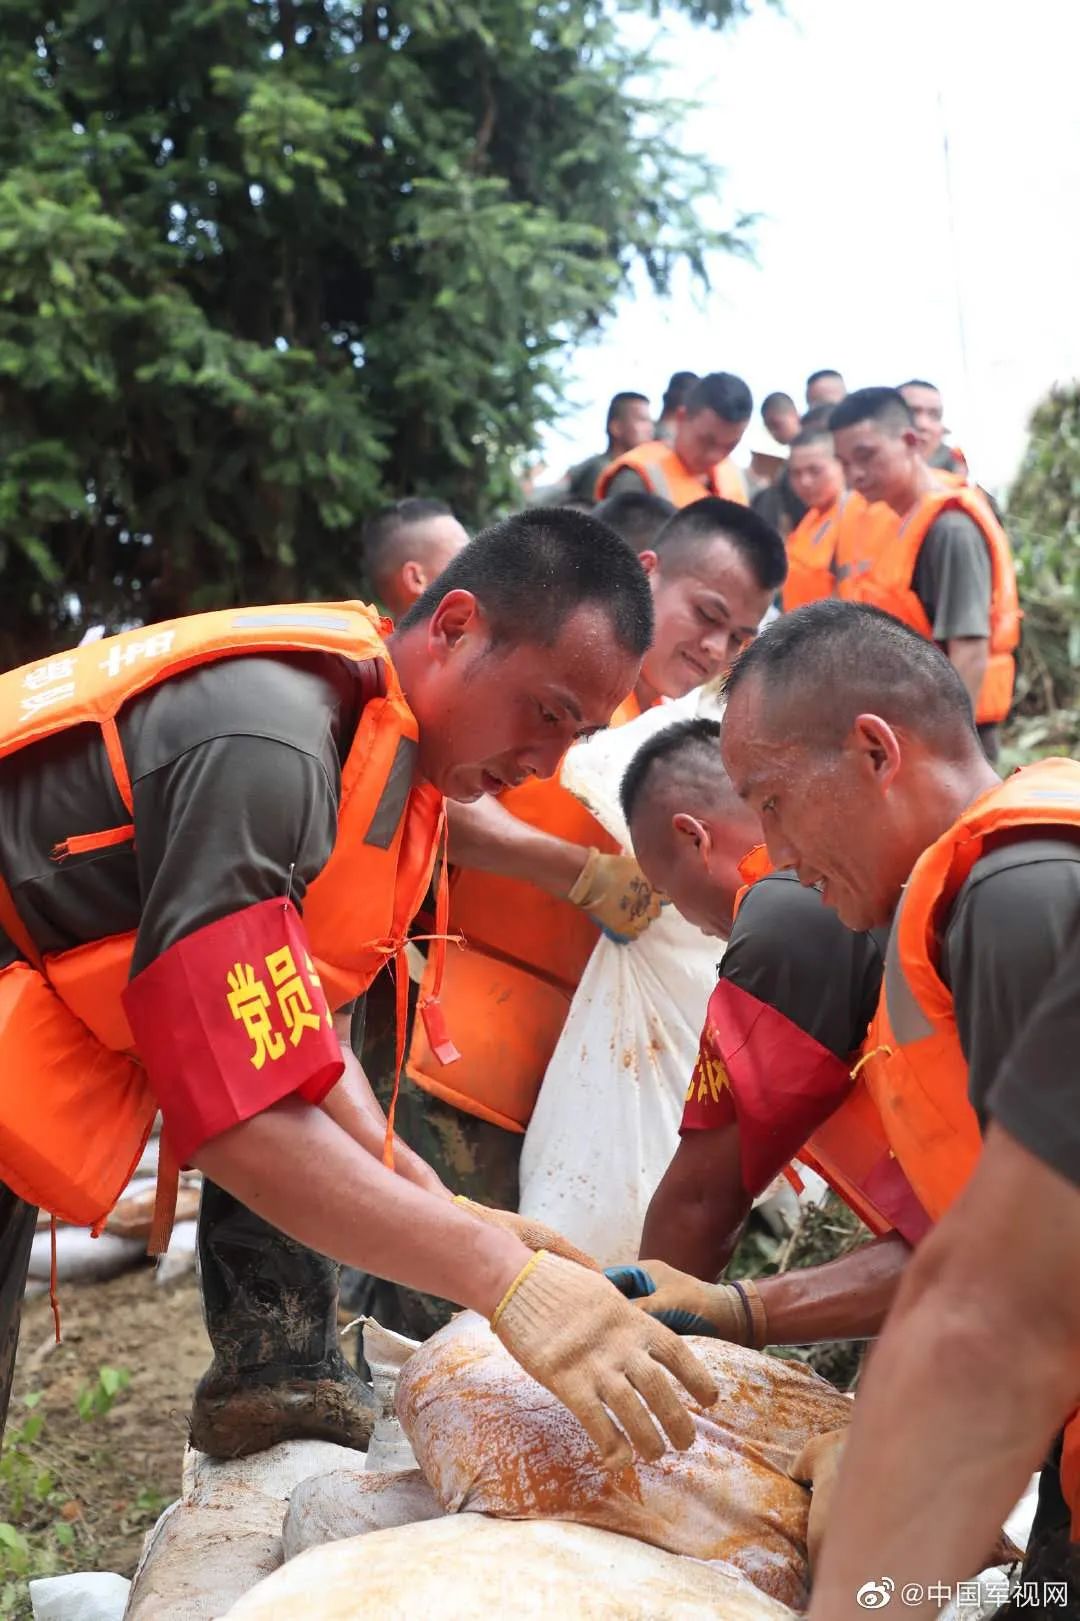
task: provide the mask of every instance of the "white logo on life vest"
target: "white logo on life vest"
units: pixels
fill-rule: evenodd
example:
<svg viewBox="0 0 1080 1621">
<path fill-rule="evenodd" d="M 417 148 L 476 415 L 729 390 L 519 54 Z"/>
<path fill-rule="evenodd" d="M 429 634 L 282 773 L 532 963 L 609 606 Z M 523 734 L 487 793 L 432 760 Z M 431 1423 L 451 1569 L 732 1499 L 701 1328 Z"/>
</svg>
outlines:
<svg viewBox="0 0 1080 1621">
<path fill-rule="evenodd" d="M 163 657 L 170 652 L 175 634 L 172 629 L 149 637 L 143 640 L 129 642 L 123 647 L 113 645 L 109 650 L 107 658 L 101 662 L 100 668 L 106 671 L 110 677 L 116 678 L 122 671 L 140 660 Z"/>
<path fill-rule="evenodd" d="M 23 684 L 30 692 L 21 701 L 21 710 L 24 717 L 29 717 L 50 706 L 73 697 L 75 689 L 75 660 L 69 656 L 50 660 L 29 670 L 23 678 Z"/>
</svg>

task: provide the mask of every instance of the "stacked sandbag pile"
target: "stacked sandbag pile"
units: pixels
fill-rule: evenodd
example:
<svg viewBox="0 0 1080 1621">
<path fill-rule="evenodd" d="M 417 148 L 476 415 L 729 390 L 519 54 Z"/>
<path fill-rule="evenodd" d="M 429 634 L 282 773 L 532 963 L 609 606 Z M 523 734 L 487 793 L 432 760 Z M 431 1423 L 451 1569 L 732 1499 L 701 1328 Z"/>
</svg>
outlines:
<svg viewBox="0 0 1080 1621">
<path fill-rule="evenodd" d="M 687 1453 L 667 1452 L 656 1464 L 639 1461 L 614 1474 L 604 1470 L 583 1429 L 565 1408 L 515 1363 L 482 1319 L 465 1313 L 419 1350 L 403 1368 L 398 1389 L 398 1414 L 420 1466 L 445 1510 L 470 1510 L 502 1518 L 570 1520 L 622 1534 L 698 1560 L 720 1560 L 738 1569 L 764 1593 L 795 1607 L 805 1600 L 808 1582 L 806 1551 L 809 1492 L 791 1479 L 788 1471 L 809 1440 L 847 1425 L 852 1403 L 805 1366 L 713 1339 L 690 1339 L 695 1351 L 716 1376 L 720 1400 L 707 1412 L 691 1404 L 697 1438 Z"/>
</svg>

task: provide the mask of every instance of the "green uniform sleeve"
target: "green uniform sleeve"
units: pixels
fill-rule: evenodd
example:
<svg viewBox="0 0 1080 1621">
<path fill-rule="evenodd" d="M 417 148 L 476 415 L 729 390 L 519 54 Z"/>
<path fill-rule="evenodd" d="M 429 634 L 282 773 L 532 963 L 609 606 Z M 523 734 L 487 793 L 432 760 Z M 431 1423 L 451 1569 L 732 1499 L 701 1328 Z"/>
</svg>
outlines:
<svg viewBox="0 0 1080 1621">
<path fill-rule="evenodd" d="M 929 528 L 917 560 L 912 585 L 930 620 L 933 638 L 942 643 L 954 638 L 989 637 L 992 570 L 986 542 L 979 527 L 965 512 L 947 509 Z"/>
</svg>

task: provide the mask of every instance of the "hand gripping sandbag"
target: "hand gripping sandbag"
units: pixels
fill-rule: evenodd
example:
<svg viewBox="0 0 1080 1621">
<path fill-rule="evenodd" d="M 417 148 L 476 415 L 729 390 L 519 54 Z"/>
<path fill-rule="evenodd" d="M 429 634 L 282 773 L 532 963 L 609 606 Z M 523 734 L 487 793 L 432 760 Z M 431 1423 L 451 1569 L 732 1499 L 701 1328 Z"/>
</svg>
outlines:
<svg viewBox="0 0 1080 1621">
<path fill-rule="evenodd" d="M 790 1478 L 789 1468 L 808 1441 L 848 1424 L 852 1403 L 805 1366 L 716 1340 L 696 1337 L 686 1341 L 718 1381 L 719 1399 L 707 1412 L 688 1402 L 696 1434 L 691 1450 L 606 1472 L 580 1424 L 512 1360 L 480 1318 L 465 1313 L 418 1350 L 401 1373 L 397 1412 L 422 1470 L 446 1511 L 469 1510 L 504 1518 L 570 1520 L 609 1530 L 697 1559 L 727 1561 L 764 1592 L 790 1606 L 802 1603 L 807 1585 L 806 1539 L 810 1493 Z"/>
</svg>

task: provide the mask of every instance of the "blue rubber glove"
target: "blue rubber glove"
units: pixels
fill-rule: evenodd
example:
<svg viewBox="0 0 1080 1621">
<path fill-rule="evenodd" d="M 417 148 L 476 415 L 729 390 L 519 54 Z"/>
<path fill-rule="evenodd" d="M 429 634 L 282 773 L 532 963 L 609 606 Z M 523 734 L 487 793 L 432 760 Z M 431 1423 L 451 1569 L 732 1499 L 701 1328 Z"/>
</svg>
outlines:
<svg viewBox="0 0 1080 1621">
<path fill-rule="evenodd" d="M 625 1265 L 605 1269 L 605 1275 L 626 1298 L 633 1300 L 642 1300 L 656 1294 L 657 1286 L 651 1274 L 639 1265 Z M 716 1335 L 716 1328 L 709 1321 L 682 1307 L 670 1307 L 653 1311 L 644 1306 L 648 1314 L 678 1334 Z"/>
</svg>

